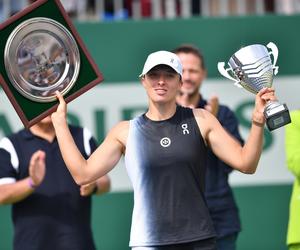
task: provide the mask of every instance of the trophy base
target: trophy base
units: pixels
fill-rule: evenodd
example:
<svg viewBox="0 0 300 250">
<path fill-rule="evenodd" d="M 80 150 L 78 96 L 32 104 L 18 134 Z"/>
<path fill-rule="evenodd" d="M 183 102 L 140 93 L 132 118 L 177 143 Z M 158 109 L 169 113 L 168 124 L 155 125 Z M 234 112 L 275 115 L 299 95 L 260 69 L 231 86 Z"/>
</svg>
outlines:
<svg viewBox="0 0 300 250">
<path fill-rule="evenodd" d="M 266 108 L 264 112 L 264 113 L 266 119 L 266 123 L 269 130 L 270 131 L 274 130 L 287 124 L 291 123 L 291 120 L 288 108 L 287 108 L 286 104 L 281 104 L 277 102 L 271 102 Z"/>
</svg>

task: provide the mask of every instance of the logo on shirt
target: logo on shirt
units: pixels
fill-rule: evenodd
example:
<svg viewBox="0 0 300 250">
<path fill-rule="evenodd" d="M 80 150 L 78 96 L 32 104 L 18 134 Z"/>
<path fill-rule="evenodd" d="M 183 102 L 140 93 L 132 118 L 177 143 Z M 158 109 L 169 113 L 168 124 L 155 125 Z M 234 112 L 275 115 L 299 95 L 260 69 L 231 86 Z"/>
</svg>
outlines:
<svg viewBox="0 0 300 250">
<path fill-rule="evenodd" d="M 162 138 L 160 141 L 160 145 L 163 147 L 169 147 L 171 143 L 171 142 L 170 138 L 166 137 Z"/>
<path fill-rule="evenodd" d="M 186 123 L 181 125 L 183 134 L 186 135 L 184 134 L 189 134 L 190 133 L 188 129 L 188 125 Z"/>
</svg>

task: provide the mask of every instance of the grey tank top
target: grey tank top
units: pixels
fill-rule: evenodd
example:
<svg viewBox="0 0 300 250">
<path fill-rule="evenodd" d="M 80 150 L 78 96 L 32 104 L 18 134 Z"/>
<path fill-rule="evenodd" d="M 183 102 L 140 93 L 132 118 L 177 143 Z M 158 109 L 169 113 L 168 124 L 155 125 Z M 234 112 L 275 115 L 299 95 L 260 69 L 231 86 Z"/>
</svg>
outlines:
<svg viewBox="0 0 300 250">
<path fill-rule="evenodd" d="M 176 113 L 169 119 L 161 121 L 153 121 L 147 118 L 145 114 L 130 121 L 130 125 L 126 148 L 125 160 L 126 168 L 134 190 L 134 210 L 133 208 L 130 242 L 130 247 L 143 246 L 155 246 L 189 242 L 214 237 L 215 233 L 204 198 L 204 183 L 207 149 L 191 109 L 177 106 Z"/>
</svg>

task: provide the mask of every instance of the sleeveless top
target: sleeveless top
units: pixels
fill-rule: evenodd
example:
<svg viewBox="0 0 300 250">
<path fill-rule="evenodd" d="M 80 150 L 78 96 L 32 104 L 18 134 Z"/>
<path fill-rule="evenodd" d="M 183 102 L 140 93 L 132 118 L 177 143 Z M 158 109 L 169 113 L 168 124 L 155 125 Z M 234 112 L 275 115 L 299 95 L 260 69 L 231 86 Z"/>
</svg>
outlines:
<svg viewBox="0 0 300 250">
<path fill-rule="evenodd" d="M 216 237 L 204 197 L 204 184 L 207 149 L 194 116 L 192 109 L 177 106 L 176 112 L 171 118 L 161 121 L 151 121 L 145 114 L 130 121 L 130 127 L 126 146 L 125 163 L 134 191 L 134 207 L 133 211 L 130 241 L 130 247 L 143 246 L 155 246 L 182 243 Z"/>
</svg>

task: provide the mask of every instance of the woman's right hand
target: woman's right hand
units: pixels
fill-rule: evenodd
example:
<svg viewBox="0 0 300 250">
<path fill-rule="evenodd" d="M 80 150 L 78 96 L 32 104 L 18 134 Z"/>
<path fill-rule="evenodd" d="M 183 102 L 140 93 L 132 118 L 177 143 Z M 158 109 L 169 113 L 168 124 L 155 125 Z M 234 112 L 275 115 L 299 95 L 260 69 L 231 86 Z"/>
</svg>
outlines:
<svg viewBox="0 0 300 250">
<path fill-rule="evenodd" d="M 59 104 L 56 111 L 52 113 L 51 117 L 54 127 L 61 125 L 66 125 L 67 123 L 67 117 L 66 119 L 67 111 L 67 106 L 65 101 L 63 97 L 59 91 L 56 91 L 56 96 L 59 101 Z"/>
<path fill-rule="evenodd" d="M 272 88 L 262 88 L 264 89 L 260 90 L 256 96 L 255 105 L 252 115 L 252 122 L 257 125 L 263 127 L 264 125 L 266 120 L 265 119 L 264 112 L 266 105 L 269 101 L 276 101 L 277 99 L 274 93 L 276 91 Z"/>
</svg>

